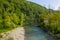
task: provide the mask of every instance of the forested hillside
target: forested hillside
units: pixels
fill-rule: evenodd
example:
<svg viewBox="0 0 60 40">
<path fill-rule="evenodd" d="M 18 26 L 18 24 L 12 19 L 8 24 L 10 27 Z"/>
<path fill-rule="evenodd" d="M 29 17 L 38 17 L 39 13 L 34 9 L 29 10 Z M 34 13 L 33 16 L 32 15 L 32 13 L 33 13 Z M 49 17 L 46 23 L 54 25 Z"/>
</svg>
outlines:
<svg viewBox="0 0 60 40">
<path fill-rule="evenodd" d="M 39 15 L 46 12 L 44 12 L 46 9 L 47 11 L 47 9 L 41 6 L 31 2 L 25 1 L 27 0 L 21 0 L 23 1 L 19 0 L 18 1 L 16 0 L 0 0 L 0 29 L 14 28 L 15 27 L 18 25 L 31 24 L 35 24 L 35 20 L 36 22 L 39 18 Z M 43 10 L 43 11 L 42 11 L 42 10 Z"/>
<path fill-rule="evenodd" d="M 0 31 L 2 31 L 2 29 L 6 29 L 4 30 L 9 29 L 15 28 L 19 26 L 30 25 L 39 25 L 41 27 L 45 28 L 51 32 L 51 33 L 55 34 L 59 34 L 60 32 L 60 12 L 59 11 L 55 11 L 51 9 L 47 9 L 44 7 L 35 3 L 30 2 L 25 0 L 0 0 Z"/>
</svg>

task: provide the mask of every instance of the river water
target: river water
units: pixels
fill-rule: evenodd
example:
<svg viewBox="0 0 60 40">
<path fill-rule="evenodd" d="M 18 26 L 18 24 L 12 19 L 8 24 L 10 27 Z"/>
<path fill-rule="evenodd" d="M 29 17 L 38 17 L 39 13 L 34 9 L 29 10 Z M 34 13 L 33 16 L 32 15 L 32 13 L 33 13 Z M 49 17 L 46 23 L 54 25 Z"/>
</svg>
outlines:
<svg viewBox="0 0 60 40">
<path fill-rule="evenodd" d="M 30 27 L 25 27 L 25 40 L 55 40 L 52 36 L 48 34 L 41 29 L 37 27 L 28 26 Z"/>
</svg>

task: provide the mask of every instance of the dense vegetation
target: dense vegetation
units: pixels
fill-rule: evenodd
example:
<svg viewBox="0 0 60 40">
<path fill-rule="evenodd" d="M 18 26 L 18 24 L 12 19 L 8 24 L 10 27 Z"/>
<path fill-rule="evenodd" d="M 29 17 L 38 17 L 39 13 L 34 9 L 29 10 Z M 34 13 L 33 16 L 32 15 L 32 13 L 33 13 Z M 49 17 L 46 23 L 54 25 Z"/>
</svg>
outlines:
<svg viewBox="0 0 60 40">
<path fill-rule="evenodd" d="M 41 14 L 40 17 L 43 19 L 43 22 L 42 23 L 44 24 L 42 25 L 45 31 L 47 31 L 52 34 L 56 36 L 59 36 L 60 37 L 60 13 L 54 13 L 54 14 L 53 13 L 48 13 L 48 14 Z M 44 25 L 44 26 L 43 25 Z"/>
<path fill-rule="evenodd" d="M 38 5 L 31 2 L 28 2 L 24 0 L 21 1 L 21 0 L 16 1 L 18 0 L 0 0 L 0 29 L 4 29 L 7 28 L 5 29 L 9 28 L 13 28 L 17 26 L 17 25 L 21 25 L 21 26 L 25 24 L 35 24 L 34 21 L 35 23 L 35 19 L 36 21 L 40 13 L 44 13 L 43 12 L 42 10 L 47 8 L 43 8 L 43 7 Z"/>
<path fill-rule="evenodd" d="M 59 34 L 60 32 L 60 12 L 59 11 L 55 11 L 51 9 L 46 9 L 46 8 L 42 6 L 28 1 L 24 0 L 0 0 L 0 31 L 1 31 L 9 29 L 15 28 L 19 26 L 30 25 L 39 25 L 39 26 L 44 28 L 48 30 L 52 33 L 55 34 Z M 2 29 L 3 29 L 4 30 L 2 30 Z"/>
</svg>

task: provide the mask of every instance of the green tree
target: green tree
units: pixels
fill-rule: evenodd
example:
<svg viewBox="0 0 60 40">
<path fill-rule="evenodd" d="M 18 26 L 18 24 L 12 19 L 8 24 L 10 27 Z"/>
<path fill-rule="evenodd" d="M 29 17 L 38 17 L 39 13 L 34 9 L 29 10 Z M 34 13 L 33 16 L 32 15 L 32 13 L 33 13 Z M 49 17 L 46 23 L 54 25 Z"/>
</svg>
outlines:
<svg viewBox="0 0 60 40">
<path fill-rule="evenodd" d="M 25 14 L 21 13 L 21 16 L 20 23 L 22 27 L 24 24 L 24 22 Z"/>
</svg>

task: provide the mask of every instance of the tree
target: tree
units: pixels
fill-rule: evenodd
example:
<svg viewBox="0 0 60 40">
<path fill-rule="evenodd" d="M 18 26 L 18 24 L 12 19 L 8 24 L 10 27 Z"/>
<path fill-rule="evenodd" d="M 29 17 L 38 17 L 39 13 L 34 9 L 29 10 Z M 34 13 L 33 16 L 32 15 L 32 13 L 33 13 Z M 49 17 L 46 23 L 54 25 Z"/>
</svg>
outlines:
<svg viewBox="0 0 60 40">
<path fill-rule="evenodd" d="M 21 16 L 20 23 L 22 27 L 24 24 L 24 19 L 25 15 L 22 13 L 21 12 Z"/>
<path fill-rule="evenodd" d="M 5 11 L 4 16 L 3 22 L 4 28 L 12 28 L 11 20 L 8 14 L 8 12 L 6 12 Z"/>
</svg>

